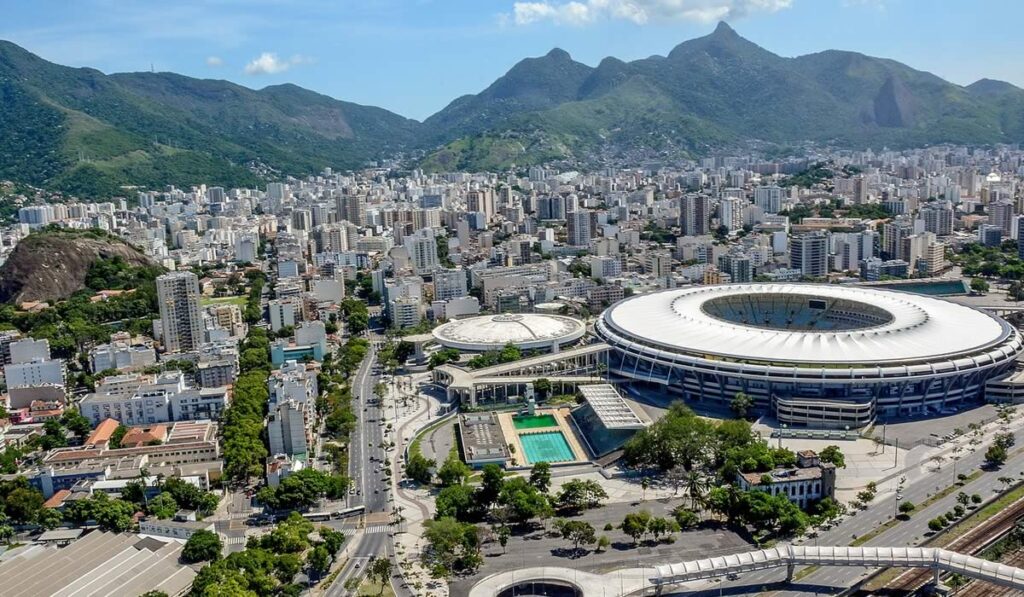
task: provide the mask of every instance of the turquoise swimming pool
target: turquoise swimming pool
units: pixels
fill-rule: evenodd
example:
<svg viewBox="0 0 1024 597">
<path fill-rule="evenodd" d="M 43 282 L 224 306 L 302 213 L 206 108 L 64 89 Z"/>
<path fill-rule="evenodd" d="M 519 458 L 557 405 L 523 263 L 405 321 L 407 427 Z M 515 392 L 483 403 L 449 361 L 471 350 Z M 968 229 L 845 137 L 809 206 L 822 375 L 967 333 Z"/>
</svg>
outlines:
<svg viewBox="0 0 1024 597">
<path fill-rule="evenodd" d="M 533 464 L 539 462 L 567 462 L 575 460 L 575 456 L 565 437 L 561 431 L 552 431 L 535 433 L 521 434 L 519 438 L 524 450 L 527 464 Z"/>
</svg>

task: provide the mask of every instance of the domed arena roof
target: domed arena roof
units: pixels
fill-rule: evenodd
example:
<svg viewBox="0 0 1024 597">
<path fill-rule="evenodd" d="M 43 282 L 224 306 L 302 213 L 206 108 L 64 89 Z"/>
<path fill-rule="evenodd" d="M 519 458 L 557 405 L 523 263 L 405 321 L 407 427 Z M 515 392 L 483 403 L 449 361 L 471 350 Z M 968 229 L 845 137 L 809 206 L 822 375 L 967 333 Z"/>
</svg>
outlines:
<svg viewBox="0 0 1024 597">
<path fill-rule="evenodd" d="M 522 314 L 511 314 L 489 315 L 451 321 L 440 326 L 433 331 L 434 336 L 443 346 L 469 351 L 483 351 L 499 349 L 509 343 L 523 349 L 549 348 L 555 344 L 561 345 L 575 341 L 585 334 L 585 326 L 581 321 L 568 317 L 547 314 L 526 313 Z"/>
</svg>

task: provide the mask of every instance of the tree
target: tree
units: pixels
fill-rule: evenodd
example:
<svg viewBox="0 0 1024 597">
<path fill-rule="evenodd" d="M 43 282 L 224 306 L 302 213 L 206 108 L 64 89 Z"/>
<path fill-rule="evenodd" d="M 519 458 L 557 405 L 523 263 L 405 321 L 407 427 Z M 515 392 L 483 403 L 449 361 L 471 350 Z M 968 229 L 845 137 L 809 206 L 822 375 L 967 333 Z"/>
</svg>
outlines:
<svg viewBox="0 0 1024 597">
<path fill-rule="evenodd" d="M 648 531 L 653 535 L 655 542 L 660 541 L 661 536 L 666 535 L 679 530 L 680 526 L 674 520 L 661 517 L 653 517 L 648 524 Z"/>
<path fill-rule="evenodd" d="M 621 525 L 621 529 L 625 534 L 633 539 L 634 544 L 638 543 L 640 539 L 648 532 L 648 526 L 652 518 L 650 512 L 644 510 L 634 513 L 630 513 L 625 516 Z"/>
<path fill-rule="evenodd" d="M 434 460 L 425 458 L 417 449 L 411 453 L 405 469 L 407 477 L 423 485 L 428 485 L 432 480 L 431 470 L 436 464 Z"/>
<path fill-rule="evenodd" d="M 550 487 L 551 479 L 551 467 L 550 463 L 541 461 L 534 464 L 531 470 L 529 482 L 540 491 L 546 493 Z"/>
<path fill-rule="evenodd" d="M 971 279 L 970 286 L 971 290 L 978 293 L 984 293 L 989 291 L 990 287 L 989 283 L 983 279 L 975 277 Z"/>
<path fill-rule="evenodd" d="M 975 505 L 981 504 L 983 500 L 980 494 L 975 493 L 971 495 L 970 500 L 971 498 L 971 503 Z"/>
<path fill-rule="evenodd" d="M 743 392 L 737 392 L 730 402 L 730 408 L 739 419 L 745 419 L 754 405 L 753 399 L 748 395 Z"/>
<path fill-rule="evenodd" d="M 499 543 L 503 549 L 503 553 L 507 553 L 506 552 L 507 545 L 511 535 L 511 531 L 508 527 L 503 525 L 498 528 L 496 533 Z"/>
<path fill-rule="evenodd" d="M 371 579 L 375 579 L 381 586 L 380 594 L 382 594 L 385 587 L 389 584 L 392 573 L 392 561 L 386 557 L 375 557 L 370 562 L 368 568 L 368 575 Z"/>
<path fill-rule="evenodd" d="M 464 522 L 478 520 L 480 516 L 480 505 L 477 501 L 475 491 L 467 485 L 455 485 L 441 489 L 435 500 L 436 518 L 450 517 Z"/>
<path fill-rule="evenodd" d="M 938 518 L 934 518 L 928 521 L 928 527 L 931 531 L 936 532 L 941 530 L 946 526 Z"/>
<path fill-rule="evenodd" d="M 574 547 L 574 551 L 579 552 L 579 548 L 581 544 L 586 545 L 593 544 L 596 540 L 596 532 L 592 525 L 584 521 L 576 520 L 561 520 L 555 525 L 562 537 L 572 542 Z"/>
<path fill-rule="evenodd" d="M 482 478 L 481 485 L 475 494 L 481 506 L 488 508 L 497 500 L 504 482 L 504 471 L 496 464 L 491 463 L 484 466 L 482 472 Z"/>
<path fill-rule="evenodd" d="M 607 494 L 598 481 L 574 479 L 564 483 L 556 499 L 557 507 L 571 511 L 579 511 L 600 506 L 602 500 L 607 499 Z"/>
<path fill-rule="evenodd" d="M 989 447 L 984 456 L 986 462 L 992 466 L 999 466 L 1005 463 L 1007 456 L 1007 451 L 1003 446 L 997 443 L 994 443 Z"/>
<path fill-rule="evenodd" d="M 46 530 L 51 530 L 56 528 L 61 525 L 63 518 L 60 512 L 56 509 L 43 507 L 37 514 L 36 519 L 36 523 Z"/>
<path fill-rule="evenodd" d="M 437 475 L 443 488 L 464 483 L 472 473 L 472 469 L 458 458 L 457 454 L 453 451 L 448 457 L 437 473 Z"/>
<path fill-rule="evenodd" d="M 318 578 L 320 578 L 329 571 L 332 558 L 325 546 L 320 545 L 314 548 L 307 557 L 307 562 L 312 573 Z"/>
<path fill-rule="evenodd" d="M 650 481 L 648 477 L 644 477 L 641 479 L 642 497 L 642 501 L 646 501 L 646 492 L 650 485 Z"/>
<path fill-rule="evenodd" d="M 682 506 L 677 506 L 672 512 L 674 518 L 681 530 L 687 530 L 695 527 L 700 524 L 700 516 L 695 512 Z"/>
<path fill-rule="evenodd" d="M 167 519 L 172 518 L 179 508 L 177 503 L 169 492 L 162 492 L 148 502 L 147 510 L 151 515 L 155 516 L 159 519 Z"/>
<path fill-rule="evenodd" d="M 690 499 L 692 509 L 696 510 L 704 504 L 706 495 L 710 485 L 708 479 L 700 472 L 696 470 L 692 470 L 687 473 L 685 480 L 685 491 Z"/>
<path fill-rule="evenodd" d="M 20 524 L 28 524 L 34 522 L 45 501 L 39 491 L 30 487 L 17 487 L 8 493 L 4 501 L 4 511 L 11 520 Z"/>
<path fill-rule="evenodd" d="M 539 400 L 543 400 L 544 398 L 548 397 L 552 389 L 552 385 L 549 379 L 545 378 L 539 378 L 533 382 L 533 387 Z"/>
<path fill-rule="evenodd" d="M 525 479 L 521 477 L 513 477 L 505 481 L 502 488 L 497 502 L 506 507 L 512 520 L 517 522 L 524 523 L 534 518 L 541 518 L 550 514 L 552 509 L 547 497 Z"/>
<path fill-rule="evenodd" d="M 601 535 L 597 541 L 597 551 L 600 552 L 604 551 L 611 545 L 611 541 L 607 535 Z"/>
<path fill-rule="evenodd" d="M 908 500 L 901 502 L 898 508 L 899 512 L 906 517 L 907 517 L 916 509 L 916 505 L 912 502 Z"/>
<path fill-rule="evenodd" d="M 477 528 L 472 524 L 460 522 L 449 516 L 425 522 L 424 537 L 426 541 L 426 547 L 422 553 L 424 563 L 434 577 L 446 578 L 461 570 L 471 571 L 477 569 L 482 561 L 479 554 L 480 539 Z"/>
<path fill-rule="evenodd" d="M 211 562 L 220 558 L 223 550 L 223 545 L 219 536 L 217 533 L 201 529 L 193 533 L 189 538 L 182 551 L 182 558 L 189 563 L 195 563 L 204 561 Z"/>
<path fill-rule="evenodd" d="M 830 445 L 819 451 L 819 458 L 821 462 L 825 462 L 833 464 L 838 468 L 845 468 L 845 456 L 837 445 Z"/>
</svg>

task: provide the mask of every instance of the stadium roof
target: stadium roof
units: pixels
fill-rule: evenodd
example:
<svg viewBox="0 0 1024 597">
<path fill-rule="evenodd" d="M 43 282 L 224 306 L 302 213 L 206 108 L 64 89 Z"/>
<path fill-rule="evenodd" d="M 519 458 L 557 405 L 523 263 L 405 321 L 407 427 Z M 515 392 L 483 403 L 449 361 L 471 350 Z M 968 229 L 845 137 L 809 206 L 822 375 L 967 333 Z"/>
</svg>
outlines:
<svg viewBox="0 0 1024 597">
<path fill-rule="evenodd" d="M 777 363 L 821 363 L 843 365 L 853 363 L 903 363 L 944 358 L 966 358 L 1003 342 L 1016 332 L 1006 323 L 993 315 L 944 300 L 920 295 L 836 285 L 796 284 L 740 284 L 717 286 L 699 286 L 640 295 L 626 299 L 604 311 L 602 322 L 616 335 L 645 346 L 680 353 L 738 360 Z M 828 318 L 835 329 L 816 328 L 817 323 Z M 750 314 L 756 314 L 761 320 L 749 322 Z M 744 301 L 753 301 L 756 306 L 744 306 Z M 795 319 L 801 321 L 787 328 Z"/>
<path fill-rule="evenodd" d="M 564 344 L 580 338 L 585 332 L 584 324 L 578 320 L 568 317 L 545 314 L 524 313 L 481 316 L 451 321 L 433 330 L 434 337 L 443 345 L 464 350 L 479 351 L 500 348 L 506 344 L 511 343 L 521 348 L 549 348 L 553 343 Z"/>
</svg>

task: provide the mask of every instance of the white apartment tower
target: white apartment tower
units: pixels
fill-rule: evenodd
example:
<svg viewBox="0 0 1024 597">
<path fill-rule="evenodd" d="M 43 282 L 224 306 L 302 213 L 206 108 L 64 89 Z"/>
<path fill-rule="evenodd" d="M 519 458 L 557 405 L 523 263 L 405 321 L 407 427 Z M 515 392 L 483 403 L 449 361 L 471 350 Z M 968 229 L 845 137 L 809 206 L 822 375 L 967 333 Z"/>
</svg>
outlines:
<svg viewBox="0 0 1024 597">
<path fill-rule="evenodd" d="M 163 345 L 166 353 L 197 351 L 203 340 L 203 327 L 200 309 L 200 292 L 197 276 L 191 272 L 173 272 L 158 277 L 156 282 L 163 337 Z"/>
</svg>

